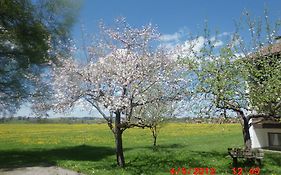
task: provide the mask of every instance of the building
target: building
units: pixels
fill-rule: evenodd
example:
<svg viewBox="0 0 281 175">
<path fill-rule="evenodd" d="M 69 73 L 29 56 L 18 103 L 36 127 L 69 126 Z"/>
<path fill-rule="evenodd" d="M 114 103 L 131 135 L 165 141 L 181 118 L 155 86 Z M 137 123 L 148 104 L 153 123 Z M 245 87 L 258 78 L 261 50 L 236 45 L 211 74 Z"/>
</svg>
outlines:
<svg viewBox="0 0 281 175">
<path fill-rule="evenodd" d="M 255 118 L 250 120 L 250 130 L 249 130 L 251 138 L 252 148 L 260 148 L 273 150 L 277 150 L 281 151 L 281 123 L 279 120 L 275 119 L 267 119 L 267 120 L 260 118 Z"/>
</svg>

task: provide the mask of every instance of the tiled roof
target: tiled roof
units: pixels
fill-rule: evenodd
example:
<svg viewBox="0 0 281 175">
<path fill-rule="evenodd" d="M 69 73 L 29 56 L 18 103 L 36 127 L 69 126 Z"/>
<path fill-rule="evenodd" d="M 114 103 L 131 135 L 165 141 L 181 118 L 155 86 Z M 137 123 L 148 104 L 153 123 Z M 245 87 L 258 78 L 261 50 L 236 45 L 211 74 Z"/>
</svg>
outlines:
<svg viewBox="0 0 281 175">
<path fill-rule="evenodd" d="M 259 51 L 253 54 L 250 54 L 249 57 L 256 58 L 262 56 L 267 56 L 279 54 L 281 53 L 281 42 L 280 42 L 269 46 L 261 48 Z"/>
</svg>

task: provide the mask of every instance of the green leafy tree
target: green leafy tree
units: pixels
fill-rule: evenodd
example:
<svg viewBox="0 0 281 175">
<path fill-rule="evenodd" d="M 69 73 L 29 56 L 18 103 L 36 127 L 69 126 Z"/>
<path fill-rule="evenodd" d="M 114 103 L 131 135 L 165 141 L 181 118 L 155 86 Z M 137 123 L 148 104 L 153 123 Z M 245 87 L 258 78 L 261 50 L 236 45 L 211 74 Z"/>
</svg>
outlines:
<svg viewBox="0 0 281 175">
<path fill-rule="evenodd" d="M 252 109 L 256 111 L 259 115 L 263 115 L 265 117 L 277 117 L 281 115 L 281 101 L 280 97 L 281 91 L 281 60 L 280 62 L 281 54 L 281 44 L 278 40 L 278 34 L 280 31 L 281 20 L 280 19 L 271 24 L 269 19 L 267 9 L 264 16 L 264 20 L 261 20 L 261 18 L 254 19 L 250 17 L 249 13 L 245 13 L 246 19 L 246 23 L 249 29 L 251 39 L 247 44 L 251 47 L 246 47 L 246 43 L 240 42 L 238 50 L 245 55 L 243 59 L 243 64 L 248 76 L 247 80 L 249 91 L 249 98 Z M 237 35 L 242 41 L 243 41 L 242 35 Z"/>
<path fill-rule="evenodd" d="M 38 84 L 38 77 L 34 76 L 40 74 L 43 64 L 53 59 L 54 53 L 62 53 L 66 51 L 63 47 L 56 47 L 60 45 L 66 46 L 69 36 L 69 31 L 71 26 L 74 22 L 74 15 L 70 15 L 73 9 L 66 5 L 66 1 L 43 1 L 19 0 L 4 0 L 0 2 L 0 67 L 0 108 L 2 113 L 14 113 L 21 103 L 29 97 L 32 91 L 34 91 L 36 84 L 35 79 Z M 51 16 L 55 17 L 51 20 Z M 69 7 L 68 10 L 64 8 Z"/>
<path fill-rule="evenodd" d="M 276 35 L 276 31 L 278 31 L 279 21 L 276 22 L 275 27 L 271 29 L 267 15 L 265 15 L 265 22 L 257 21 L 250 18 L 248 13 L 246 13 L 246 22 L 236 25 L 240 28 L 242 24 L 246 24 L 246 29 L 251 32 L 248 38 L 243 38 L 240 29 L 232 36 L 232 40 L 226 45 L 220 48 L 216 46 L 216 41 L 210 35 L 209 30 L 205 29 L 204 40 L 204 45 L 199 51 L 195 51 L 190 46 L 190 53 L 193 53 L 185 63 L 193 62 L 193 69 L 196 75 L 196 81 L 198 81 L 196 86 L 197 97 L 204 97 L 202 103 L 209 106 L 209 112 L 223 112 L 228 111 L 228 114 L 236 114 L 241 120 L 244 141 L 246 149 L 251 149 L 251 143 L 249 131 L 249 122 L 251 118 L 260 118 L 264 119 L 273 118 L 280 118 L 280 50 L 277 49 L 281 44 L 275 44 L 273 39 Z"/>
<path fill-rule="evenodd" d="M 68 55 L 70 46 L 71 28 L 75 22 L 79 12 L 80 12 L 80 8 L 84 0 L 35 0 L 34 5 L 37 10 L 36 12 L 40 19 L 40 22 L 44 24 L 45 28 L 47 28 L 48 32 L 51 34 L 49 38 L 49 42 L 52 48 L 51 56 L 55 57 L 58 53 L 60 54 L 64 54 Z"/>
<path fill-rule="evenodd" d="M 243 130 L 243 136 L 246 148 L 250 148 L 251 146 L 249 130 L 249 126 L 247 116 L 245 112 L 249 110 L 249 105 L 248 101 L 249 97 L 247 93 L 247 85 L 245 79 L 246 76 L 245 71 L 242 65 L 238 59 L 233 53 L 231 49 L 226 47 L 221 49 L 218 55 L 210 57 L 206 60 L 202 61 L 196 71 L 195 71 L 198 77 L 199 82 L 197 88 L 197 92 L 201 95 L 205 96 L 204 100 L 205 100 L 211 103 L 201 102 L 202 103 L 211 104 L 210 111 L 222 112 L 225 113 L 225 110 L 229 111 L 237 115 L 241 120 Z"/>
</svg>

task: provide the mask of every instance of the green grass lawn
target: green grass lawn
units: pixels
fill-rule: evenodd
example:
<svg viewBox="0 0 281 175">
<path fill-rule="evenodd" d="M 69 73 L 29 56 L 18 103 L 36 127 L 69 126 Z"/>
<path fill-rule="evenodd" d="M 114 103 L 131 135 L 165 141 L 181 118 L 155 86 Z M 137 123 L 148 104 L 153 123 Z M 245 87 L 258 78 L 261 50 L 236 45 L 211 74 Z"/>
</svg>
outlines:
<svg viewBox="0 0 281 175">
<path fill-rule="evenodd" d="M 216 174 L 232 174 L 232 161 L 227 155 L 227 147 L 243 147 L 241 128 L 239 124 L 195 124 L 171 123 L 165 125 L 160 131 L 158 142 L 159 145 L 157 150 L 152 150 L 152 139 L 150 130 L 146 129 L 130 129 L 125 131 L 123 135 L 123 142 L 126 165 L 125 169 L 118 168 L 116 165 L 113 135 L 105 124 L 0 124 L 0 168 L 10 168 L 27 166 L 50 165 L 56 165 L 77 171 L 87 174 L 116 175 L 129 174 L 135 175 L 144 174 L 163 175 L 170 174 L 170 168 L 187 168 L 216 168 Z M 267 153 L 266 151 L 260 174 L 270 175 L 269 174 L 281 175 L 281 153 Z M 251 167 L 245 167 L 242 161 L 240 167 L 249 169 Z"/>
</svg>

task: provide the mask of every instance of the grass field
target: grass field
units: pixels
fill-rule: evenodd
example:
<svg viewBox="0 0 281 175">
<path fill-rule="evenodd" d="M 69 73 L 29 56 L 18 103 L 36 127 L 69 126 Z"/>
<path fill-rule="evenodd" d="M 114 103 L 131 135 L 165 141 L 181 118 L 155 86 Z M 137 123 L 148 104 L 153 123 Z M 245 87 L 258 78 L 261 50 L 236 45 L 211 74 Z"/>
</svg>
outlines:
<svg viewBox="0 0 281 175">
<path fill-rule="evenodd" d="M 242 137 L 240 125 L 236 124 L 195 124 L 171 123 L 166 125 L 161 129 L 158 141 L 159 146 L 157 150 L 152 150 L 152 138 L 149 129 L 130 129 L 125 131 L 123 135 L 123 142 L 126 164 L 126 169 L 116 167 L 113 135 L 105 124 L 0 124 L 0 168 L 11 168 L 38 165 L 56 165 L 77 171 L 87 174 L 116 175 L 129 174 L 135 175 L 146 174 L 161 175 L 170 174 L 170 168 L 216 168 L 216 174 L 233 174 L 231 165 L 232 161 L 227 155 L 227 147 L 242 147 Z M 281 175 L 281 153 L 267 153 L 266 151 L 260 174 L 270 175 L 269 174 Z M 241 166 L 245 166 L 242 162 Z"/>
</svg>

